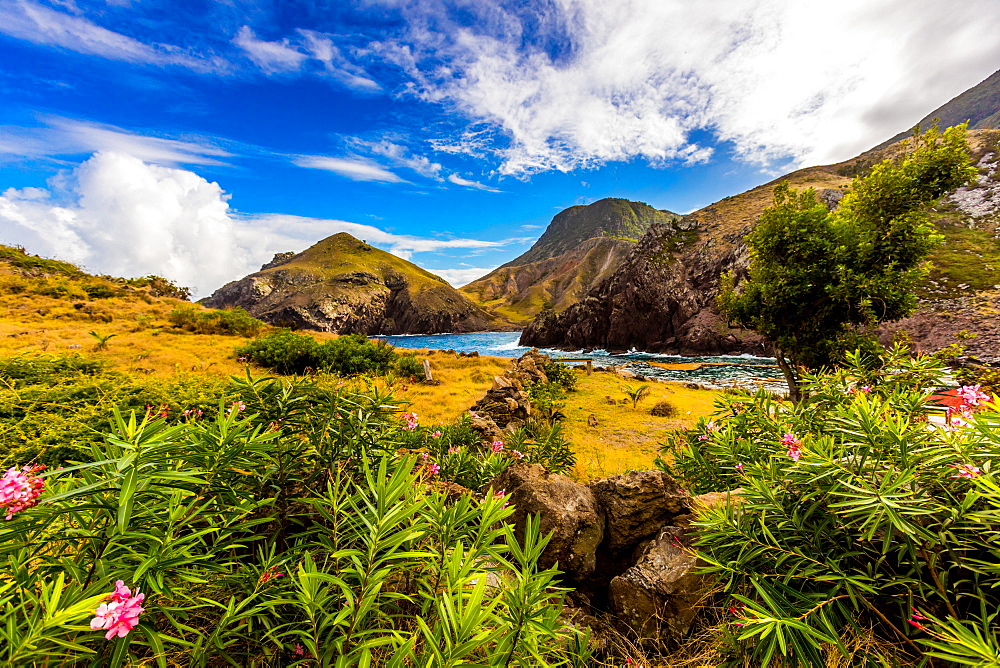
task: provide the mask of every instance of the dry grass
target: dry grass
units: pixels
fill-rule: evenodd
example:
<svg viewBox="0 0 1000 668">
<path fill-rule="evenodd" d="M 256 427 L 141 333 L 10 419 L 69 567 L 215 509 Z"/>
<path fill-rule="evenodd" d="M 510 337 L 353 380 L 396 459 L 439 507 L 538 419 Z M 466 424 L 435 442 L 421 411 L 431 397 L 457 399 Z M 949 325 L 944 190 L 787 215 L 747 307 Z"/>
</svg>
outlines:
<svg viewBox="0 0 1000 668">
<path fill-rule="evenodd" d="M 1 294 L 0 299 L 0 356 L 31 352 L 64 353 L 77 352 L 104 359 L 117 371 L 160 377 L 194 373 L 215 376 L 243 375 L 243 366 L 234 357 L 233 350 L 248 339 L 232 336 L 190 334 L 171 328 L 166 317 L 173 309 L 190 303 L 166 298 L 148 300 L 115 298 L 75 302 L 32 294 Z M 588 377 L 579 370 L 577 388 L 565 401 L 564 432 L 579 458 L 572 476 L 584 480 L 652 467 L 665 431 L 690 426 L 699 416 L 710 412 L 715 392 L 689 389 L 676 384 L 650 383 L 651 394 L 639 403 L 637 411 L 628 405 L 609 405 L 607 398 L 626 399 L 619 386 L 625 381 L 605 372 Z M 494 375 L 502 374 L 512 361 L 508 358 L 459 356 L 453 352 L 417 350 L 418 358 L 431 360 L 433 374 L 440 384 L 394 382 L 393 389 L 398 398 L 411 402 L 410 408 L 424 425 L 452 423 L 490 389 Z M 676 417 L 652 417 L 648 411 L 660 400 L 670 401 L 678 410 Z M 105 350 L 97 351 L 91 330 L 102 336 L 113 334 Z M 317 338 L 329 338 L 334 335 L 314 333 Z"/>
<path fill-rule="evenodd" d="M 564 433 L 572 444 L 578 459 L 574 474 L 577 479 L 584 480 L 651 468 L 667 431 L 689 427 L 701 416 L 710 414 L 717 393 L 713 391 L 688 389 L 678 383 L 649 383 L 650 394 L 633 409 L 631 402 L 620 388 L 626 382 L 634 384 L 634 380 L 623 380 L 609 373 L 596 373 L 589 377 L 578 371 L 577 390 L 568 396 L 565 408 Z M 669 401 L 678 411 L 673 417 L 653 417 L 649 410 L 660 401 Z M 616 402 L 613 406 L 608 397 Z"/>
</svg>

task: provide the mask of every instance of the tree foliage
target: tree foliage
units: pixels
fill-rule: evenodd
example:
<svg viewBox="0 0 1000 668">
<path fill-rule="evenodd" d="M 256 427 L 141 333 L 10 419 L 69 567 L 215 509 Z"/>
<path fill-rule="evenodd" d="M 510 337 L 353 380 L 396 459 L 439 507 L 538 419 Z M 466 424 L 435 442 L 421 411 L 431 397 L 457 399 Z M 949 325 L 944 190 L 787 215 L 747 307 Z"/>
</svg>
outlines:
<svg viewBox="0 0 1000 668">
<path fill-rule="evenodd" d="M 965 124 L 940 132 L 935 128 L 913 138 L 912 151 L 895 160 L 887 160 L 875 166 L 869 174 L 856 179 L 836 212 L 829 212 L 811 189 L 797 193 L 786 182 L 776 186 L 773 205 L 764 211 L 754 230 L 747 237 L 752 260 L 747 279 L 737 286 L 733 274 L 725 276 L 718 304 L 731 323 L 754 330 L 773 342 L 794 395 L 794 372 L 786 363 L 814 369 L 841 361 L 845 352 L 870 342 L 870 330 L 879 323 L 897 320 L 911 313 L 917 305 L 913 290 L 925 271 L 923 260 L 939 239 L 923 210 L 927 204 L 971 179 Z"/>
</svg>

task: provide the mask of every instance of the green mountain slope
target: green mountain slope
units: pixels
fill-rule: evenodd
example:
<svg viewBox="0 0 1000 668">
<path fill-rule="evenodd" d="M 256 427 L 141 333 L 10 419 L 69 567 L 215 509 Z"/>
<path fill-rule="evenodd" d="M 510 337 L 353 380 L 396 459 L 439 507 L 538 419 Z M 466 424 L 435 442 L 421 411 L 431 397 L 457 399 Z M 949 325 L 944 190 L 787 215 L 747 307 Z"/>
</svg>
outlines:
<svg viewBox="0 0 1000 668">
<path fill-rule="evenodd" d="M 323 240 L 297 255 L 280 254 L 258 272 L 222 287 L 201 303 L 217 308 L 241 306 L 256 317 L 269 323 L 339 333 L 390 334 L 478 331 L 504 325 L 438 277 L 407 261 L 369 245 L 344 232 Z"/>
<path fill-rule="evenodd" d="M 590 288 L 613 273 L 621 264 L 639 238 L 654 224 L 673 224 L 681 218 L 672 212 L 658 210 L 644 203 L 609 197 L 588 205 L 571 207 L 557 214 L 537 242 L 525 253 L 485 276 L 461 288 L 462 293 L 505 319 L 515 322 L 528 322 L 542 310 L 551 309 L 561 312 L 582 298 Z"/>
</svg>

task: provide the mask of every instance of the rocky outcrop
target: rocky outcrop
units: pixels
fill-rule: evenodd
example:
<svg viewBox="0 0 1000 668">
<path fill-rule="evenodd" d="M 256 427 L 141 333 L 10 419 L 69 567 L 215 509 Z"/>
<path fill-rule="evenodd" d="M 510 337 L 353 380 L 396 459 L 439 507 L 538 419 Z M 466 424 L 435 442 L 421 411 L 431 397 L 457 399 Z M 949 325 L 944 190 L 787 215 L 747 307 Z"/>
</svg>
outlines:
<svg viewBox="0 0 1000 668">
<path fill-rule="evenodd" d="M 839 205 L 839 193 L 851 182 L 849 177 L 883 158 L 899 152 L 896 146 L 879 153 L 867 154 L 841 164 L 803 169 L 685 216 L 681 222 L 653 225 L 611 276 L 592 288 L 582 300 L 561 313 L 543 312 L 522 332 L 521 345 L 567 348 L 604 348 L 612 351 L 639 350 L 686 355 L 729 354 L 735 353 L 770 354 L 766 342 L 752 332 L 730 329 L 714 305 L 722 274 L 732 271 L 737 281 L 745 277 L 750 258 L 744 239 L 763 210 L 772 203 L 774 185 L 786 181 L 795 189 L 815 188 L 830 209 Z M 948 231 L 944 245 L 930 257 L 934 265 L 930 280 L 938 289 L 928 293 L 915 317 L 919 318 L 933 311 L 939 300 L 972 295 L 1000 284 L 1000 254 L 982 235 L 999 236 L 998 217 L 983 209 L 995 201 L 992 185 L 1000 181 L 1000 170 L 994 168 L 990 153 L 999 153 L 1000 130 L 980 130 L 970 134 L 970 146 L 982 172 L 977 184 L 940 205 L 935 214 L 937 224 Z M 986 339 L 996 330 L 995 311 L 968 309 L 965 329 Z M 906 329 L 912 341 L 924 350 L 933 349 L 931 332 L 902 323 L 898 327 L 888 326 L 887 330 Z M 976 265 L 977 271 L 969 271 L 969 265 Z"/>
<path fill-rule="evenodd" d="M 540 465 L 517 462 L 511 466 L 491 483 L 493 490 L 504 490 L 515 510 L 509 521 L 514 525 L 517 538 L 522 541 L 528 516 L 538 516 L 540 534 L 544 535 L 551 532 L 551 538 L 539 561 L 540 568 L 548 568 L 558 564 L 559 568 L 576 580 L 584 579 L 595 571 L 596 563 L 596 552 L 604 537 L 604 519 L 598 509 L 596 498 L 591 490 L 562 475 L 548 473 Z"/>
<path fill-rule="evenodd" d="M 631 628 L 640 640 L 678 644 L 688 632 L 698 610 L 698 604 L 704 596 L 710 578 L 698 572 L 698 561 L 689 548 L 682 543 L 683 530 L 673 525 L 661 529 L 653 539 L 644 542 L 638 549 L 634 564 L 612 580 L 609 587 L 609 602 L 611 611 Z"/>
<path fill-rule="evenodd" d="M 735 493 L 713 494 L 692 497 L 663 471 L 639 471 L 603 479 L 584 486 L 566 477 L 547 473 L 540 466 L 515 463 L 491 483 L 492 489 L 504 489 L 515 508 L 511 521 L 520 540 L 523 536 L 528 516 L 537 516 L 542 532 L 555 532 L 540 561 L 544 568 L 556 563 L 574 589 L 570 617 L 601 632 L 595 613 L 610 612 L 626 626 L 617 628 L 638 640 L 658 644 L 679 642 L 689 629 L 710 581 L 697 570 L 699 565 L 688 543 L 690 522 L 699 509 L 733 501 Z"/>
<path fill-rule="evenodd" d="M 525 253 L 485 276 L 461 288 L 462 293 L 501 316 L 516 322 L 527 322 L 545 309 L 560 312 L 580 299 L 595 285 L 610 275 L 623 261 L 635 243 L 654 223 L 671 223 L 680 217 L 675 213 L 655 209 L 646 204 L 622 199 L 608 198 L 583 206 L 570 207 L 556 215 L 538 241 Z"/>
<path fill-rule="evenodd" d="M 605 516 L 607 529 L 604 547 L 615 553 L 632 548 L 642 541 L 654 535 L 674 518 L 687 512 L 692 498 L 672 477 L 661 471 L 634 471 L 629 473 L 595 481 L 590 484 Z"/>
<path fill-rule="evenodd" d="M 504 374 L 495 376 L 490 390 L 470 409 L 471 425 L 487 440 L 503 440 L 503 432 L 510 433 L 524 425 L 531 415 L 532 408 L 527 389 L 533 383 L 543 383 L 548 382 L 544 369 L 545 364 L 549 362 L 549 357 L 532 350 L 519 357 Z"/>
<path fill-rule="evenodd" d="M 224 286 L 201 303 L 212 308 L 242 307 L 252 315 L 271 324 L 338 333 L 391 334 L 477 331 L 502 327 L 494 318 L 438 277 L 406 261 L 371 246 L 345 233 L 327 238 L 299 254 L 279 253 L 258 272 Z"/>
</svg>

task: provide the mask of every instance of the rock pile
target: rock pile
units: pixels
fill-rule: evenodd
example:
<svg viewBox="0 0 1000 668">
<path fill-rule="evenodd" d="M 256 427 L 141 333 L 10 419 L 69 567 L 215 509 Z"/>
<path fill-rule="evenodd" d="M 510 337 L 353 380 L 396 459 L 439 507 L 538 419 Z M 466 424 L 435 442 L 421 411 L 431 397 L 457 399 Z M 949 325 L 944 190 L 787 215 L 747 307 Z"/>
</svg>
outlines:
<svg viewBox="0 0 1000 668">
<path fill-rule="evenodd" d="M 531 350 L 515 361 L 503 375 L 495 376 L 490 390 L 470 410 L 473 428 L 480 432 L 487 440 L 502 440 L 504 431 L 510 433 L 524 425 L 531 414 L 531 403 L 527 389 L 533 383 L 547 383 L 548 379 L 544 371 L 544 365 L 550 361 L 548 356 Z"/>
<path fill-rule="evenodd" d="M 678 643 L 687 633 L 709 583 L 697 570 L 698 562 L 689 549 L 689 525 L 696 507 L 729 502 L 729 495 L 716 494 L 693 497 L 672 478 L 661 471 L 638 471 L 598 480 L 583 486 L 564 476 L 546 472 L 540 465 L 515 463 L 491 483 L 494 490 L 504 490 L 517 509 L 510 519 L 521 538 L 528 515 L 538 515 L 542 533 L 554 532 L 539 564 L 545 568 L 557 563 L 568 583 L 576 589 L 573 599 L 578 609 L 569 610 L 570 618 L 583 619 L 592 627 L 596 625 L 595 610 L 605 610 L 627 626 L 639 641 L 649 643 Z M 600 637 L 601 628 L 591 628 Z"/>
</svg>

